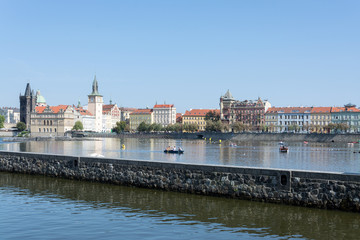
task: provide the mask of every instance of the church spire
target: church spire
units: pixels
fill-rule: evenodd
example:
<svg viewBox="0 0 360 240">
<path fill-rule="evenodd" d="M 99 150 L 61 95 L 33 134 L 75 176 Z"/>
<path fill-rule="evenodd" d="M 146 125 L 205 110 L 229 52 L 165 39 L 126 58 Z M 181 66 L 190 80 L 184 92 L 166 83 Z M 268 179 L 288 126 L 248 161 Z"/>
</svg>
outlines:
<svg viewBox="0 0 360 240">
<path fill-rule="evenodd" d="M 30 83 L 27 83 L 26 89 L 25 92 L 25 96 L 29 96 L 30 97 L 31 96 L 31 92 Z"/>
<path fill-rule="evenodd" d="M 98 83 L 96 77 L 96 76 L 95 74 L 92 86 L 92 93 L 89 95 L 96 96 L 100 96 L 99 92 L 98 91 Z"/>
</svg>

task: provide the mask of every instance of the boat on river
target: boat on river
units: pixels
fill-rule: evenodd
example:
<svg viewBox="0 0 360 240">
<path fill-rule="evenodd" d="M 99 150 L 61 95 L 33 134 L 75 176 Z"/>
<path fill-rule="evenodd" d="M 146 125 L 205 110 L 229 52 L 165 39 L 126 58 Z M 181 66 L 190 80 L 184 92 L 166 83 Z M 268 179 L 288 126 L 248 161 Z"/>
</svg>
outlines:
<svg viewBox="0 0 360 240">
<path fill-rule="evenodd" d="M 168 153 L 179 154 L 183 154 L 184 152 L 184 150 L 164 150 L 164 153 Z"/>
<path fill-rule="evenodd" d="M 279 149 L 281 151 L 279 152 L 284 152 L 284 153 L 288 152 L 288 147 L 284 145 L 281 145 Z"/>
</svg>

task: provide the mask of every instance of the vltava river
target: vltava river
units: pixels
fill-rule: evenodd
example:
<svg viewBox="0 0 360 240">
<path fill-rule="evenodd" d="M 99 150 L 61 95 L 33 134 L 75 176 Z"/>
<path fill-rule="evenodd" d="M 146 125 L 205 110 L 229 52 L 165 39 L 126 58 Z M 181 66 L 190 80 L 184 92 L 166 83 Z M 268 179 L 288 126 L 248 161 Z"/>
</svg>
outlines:
<svg viewBox="0 0 360 240">
<path fill-rule="evenodd" d="M 279 153 L 279 146 L 277 142 L 236 142 L 237 146 L 233 147 L 229 146 L 229 141 L 222 141 L 222 143 L 212 141 L 198 140 L 151 139 L 125 138 L 105 138 L 81 141 L 40 141 L 17 143 L 0 143 L 0 150 L 32 152 L 51 153 L 58 154 L 82 156 L 101 156 L 115 158 L 175 162 L 181 162 L 203 164 L 232 165 L 241 166 L 307 170 L 355 173 L 360 173 L 360 152 L 359 144 L 335 143 L 318 143 L 288 142 L 290 149 L 288 153 Z M 185 151 L 183 155 L 166 154 L 162 151 L 168 146 L 181 146 Z M 124 143 L 125 149 L 120 148 Z"/>
<path fill-rule="evenodd" d="M 360 215 L 356 213 L 323 210 L 229 199 L 134 188 L 105 184 L 67 180 L 45 177 L 0 172 L 0 239 L 152 239 L 327 239 L 359 239 L 360 233 Z"/>
</svg>

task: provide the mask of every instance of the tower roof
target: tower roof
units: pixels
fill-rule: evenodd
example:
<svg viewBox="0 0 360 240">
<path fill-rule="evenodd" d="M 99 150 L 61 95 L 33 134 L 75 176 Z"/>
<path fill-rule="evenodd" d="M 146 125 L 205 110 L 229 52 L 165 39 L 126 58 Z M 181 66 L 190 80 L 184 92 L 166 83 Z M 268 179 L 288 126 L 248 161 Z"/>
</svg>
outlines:
<svg viewBox="0 0 360 240">
<path fill-rule="evenodd" d="M 234 99 L 230 91 L 228 89 L 226 93 L 223 97 L 223 98 L 230 99 Z"/>
<path fill-rule="evenodd" d="M 25 92 L 25 96 L 31 96 L 32 95 L 31 90 L 30 83 L 27 83 L 26 89 Z"/>
<path fill-rule="evenodd" d="M 98 83 L 96 77 L 96 76 L 95 74 L 92 86 L 92 93 L 88 96 L 101 96 L 98 91 Z"/>
</svg>

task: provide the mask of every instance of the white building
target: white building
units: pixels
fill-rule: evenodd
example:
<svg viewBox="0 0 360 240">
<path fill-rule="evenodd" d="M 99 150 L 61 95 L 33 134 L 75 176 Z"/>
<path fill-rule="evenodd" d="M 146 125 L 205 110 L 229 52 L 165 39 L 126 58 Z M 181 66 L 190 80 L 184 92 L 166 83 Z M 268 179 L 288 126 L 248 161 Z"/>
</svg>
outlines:
<svg viewBox="0 0 360 240">
<path fill-rule="evenodd" d="M 171 124 L 175 124 L 176 122 L 176 109 L 173 104 L 166 104 L 160 105 L 156 104 L 153 108 L 153 113 L 154 123 L 159 124 L 163 125 L 161 126 L 166 126 Z"/>
<path fill-rule="evenodd" d="M 81 107 L 80 104 L 76 107 L 74 107 L 75 113 L 75 122 L 78 121 L 82 122 L 83 126 L 83 131 L 95 131 L 95 121 L 96 119 L 94 115 L 93 115 L 87 110 Z"/>
<path fill-rule="evenodd" d="M 112 104 L 110 100 L 110 104 L 106 105 L 103 105 L 103 131 L 106 132 L 111 132 L 112 128 L 114 128 L 115 127 L 117 122 L 121 121 L 121 112 L 119 108 L 118 108 L 116 104 Z"/>
<path fill-rule="evenodd" d="M 14 125 L 20 121 L 20 110 L 17 108 L 11 108 L 5 107 L 0 109 L 0 115 L 3 115 L 5 119 L 5 124 L 12 124 Z"/>
</svg>

